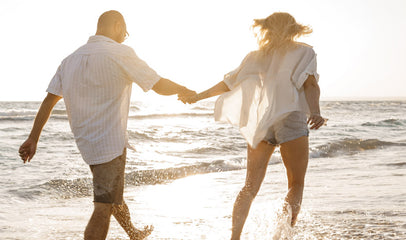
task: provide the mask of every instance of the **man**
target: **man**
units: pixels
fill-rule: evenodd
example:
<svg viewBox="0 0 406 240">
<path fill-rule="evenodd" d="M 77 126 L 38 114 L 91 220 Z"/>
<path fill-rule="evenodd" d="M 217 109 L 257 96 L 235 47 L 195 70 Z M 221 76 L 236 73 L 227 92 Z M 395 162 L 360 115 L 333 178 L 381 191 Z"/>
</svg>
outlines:
<svg viewBox="0 0 406 240">
<path fill-rule="evenodd" d="M 47 90 L 48 94 L 43 101 L 38 112 L 31 132 L 28 138 L 20 147 L 19 154 L 24 163 L 29 162 L 33 158 L 41 132 L 55 105 L 63 96 L 70 125 L 78 147 L 84 161 L 89 165 L 93 175 L 94 199 L 94 210 L 85 231 L 84 239 L 105 239 L 108 231 L 111 215 L 113 215 L 132 239 L 143 239 L 151 233 L 152 227 L 147 226 L 142 230 L 138 230 L 132 225 L 128 208 L 123 200 L 124 172 L 126 157 L 126 148 L 128 147 L 127 126 L 132 83 L 136 83 L 145 91 L 152 89 L 157 93 L 163 95 L 179 94 L 178 97 L 196 93 L 167 79 L 162 78 L 135 54 L 132 48 L 122 44 L 128 34 L 123 16 L 118 11 L 108 11 L 99 16 L 96 35 L 89 38 L 88 42 L 62 61 Z"/>
</svg>

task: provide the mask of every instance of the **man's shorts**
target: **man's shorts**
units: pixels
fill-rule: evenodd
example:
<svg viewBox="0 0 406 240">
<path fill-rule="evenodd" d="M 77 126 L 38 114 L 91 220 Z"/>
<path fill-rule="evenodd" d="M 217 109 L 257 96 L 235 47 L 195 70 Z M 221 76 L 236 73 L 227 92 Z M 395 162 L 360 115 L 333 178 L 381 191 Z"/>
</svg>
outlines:
<svg viewBox="0 0 406 240">
<path fill-rule="evenodd" d="M 119 156 L 111 161 L 106 163 L 95 165 L 89 165 L 93 175 L 93 180 L 94 202 L 104 203 L 122 204 L 123 200 L 124 182 L 124 178 L 126 158 L 126 149 L 124 149 L 123 154 Z"/>
<path fill-rule="evenodd" d="M 303 112 L 295 111 L 289 113 L 284 117 L 269 128 L 264 140 L 270 144 L 276 146 L 283 143 L 296 139 L 303 136 L 309 136 L 309 132 L 307 124 L 307 115 Z"/>
</svg>

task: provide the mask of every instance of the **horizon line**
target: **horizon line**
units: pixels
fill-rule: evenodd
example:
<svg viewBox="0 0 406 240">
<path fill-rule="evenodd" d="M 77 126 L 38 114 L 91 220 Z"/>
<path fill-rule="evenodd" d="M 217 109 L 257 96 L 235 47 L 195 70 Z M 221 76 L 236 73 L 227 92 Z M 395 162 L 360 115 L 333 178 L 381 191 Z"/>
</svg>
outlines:
<svg viewBox="0 0 406 240">
<path fill-rule="evenodd" d="M 406 101 L 406 96 L 391 96 L 387 97 L 381 96 L 375 97 L 359 96 L 355 97 L 341 96 L 342 97 L 338 96 L 334 97 L 320 97 L 320 101 Z M 0 102 L 41 102 L 44 100 L 1 100 L 0 98 Z M 142 101 L 142 99 L 134 100 L 131 99 L 131 102 L 140 101 Z"/>
</svg>

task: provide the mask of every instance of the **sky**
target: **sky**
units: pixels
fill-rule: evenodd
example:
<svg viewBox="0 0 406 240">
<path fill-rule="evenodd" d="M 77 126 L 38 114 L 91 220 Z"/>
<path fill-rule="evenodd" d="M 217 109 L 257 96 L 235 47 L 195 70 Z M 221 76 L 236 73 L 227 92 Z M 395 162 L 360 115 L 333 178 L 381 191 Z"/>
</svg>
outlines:
<svg viewBox="0 0 406 240">
<path fill-rule="evenodd" d="M 205 90 L 222 80 L 224 75 L 238 66 L 247 53 L 257 49 L 257 43 L 251 28 L 254 19 L 266 17 L 274 12 L 287 12 L 293 15 L 298 22 L 313 27 L 313 34 L 298 39 L 313 46 L 317 54 L 318 70 L 320 75 L 321 99 L 359 99 L 406 98 L 406 1 L 402 0 L 251 0 L 240 1 L 236 0 L 116 0 L 112 1 L 58 0 L 0 0 L 1 43 L 0 48 L 0 101 L 40 101 L 46 96 L 45 91 L 57 68 L 63 59 L 87 41 L 89 37 L 95 34 L 98 17 L 106 10 L 119 10 L 125 18 L 130 37 L 123 43 L 132 47 L 139 57 L 162 76 L 198 92 Z M 146 94 L 134 84 L 132 100 L 154 97 L 152 91 Z"/>
</svg>

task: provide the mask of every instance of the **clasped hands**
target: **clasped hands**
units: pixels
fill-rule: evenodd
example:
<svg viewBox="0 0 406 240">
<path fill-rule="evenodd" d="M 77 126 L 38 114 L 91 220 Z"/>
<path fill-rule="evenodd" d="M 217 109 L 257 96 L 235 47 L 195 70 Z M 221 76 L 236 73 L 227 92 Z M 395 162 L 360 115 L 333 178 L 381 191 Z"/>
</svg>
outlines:
<svg viewBox="0 0 406 240">
<path fill-rule="evenodd" d="M 199 96 L 196 92 L 186 88 L 183 88 L 185 89 L 178 93 L 178 100 L 182 101 L 185 105 L 187 103 L 191 104 L 196 102 L 200 100 Z"/>
</svg>

